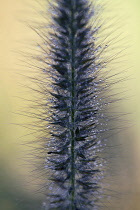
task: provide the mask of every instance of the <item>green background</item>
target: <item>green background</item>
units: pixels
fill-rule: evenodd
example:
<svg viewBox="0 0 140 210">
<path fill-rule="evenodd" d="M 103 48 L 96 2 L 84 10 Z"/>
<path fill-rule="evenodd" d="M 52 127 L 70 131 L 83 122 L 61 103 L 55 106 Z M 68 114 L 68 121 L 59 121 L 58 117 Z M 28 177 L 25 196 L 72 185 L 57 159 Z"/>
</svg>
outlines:
<svg viewBox="0 0 140 210">
<path fill-rule="evenodd" d="M 39 38 L 26 24 L 33 20 L 38 21 L 39 15 L 35 12 L 43 7 L 34 0 L 29 1 L 23 0 L 0 0 L 0 82 L 0 210 L 20 210 L 24 209 L 29 210 L 38 210 L 40 204 L 41 196 L 35 192 L 38 187 L 37 184 L 41 182 L 38 178 L 32 181 L 33 174 L 31 172 L 33 167 L 24 163 L 23 158 L 30 152 L 27 147 L 22 145 L 25 140 L 34 139 L 33 135 L 28 136 L 29 131 L 18 124 L 31 122 L 30 120 L 23 116 L 16 114 L 19 111 L 23 111 L 26 104 L 26 102 L 20 98 L 21 96 L 30 99 L 30 92 L 25 89 L 21 84 L 26 84 L 25 80 L 18 74 L 28 74 L 28 68 L 22 65 L 23 56 L 21 52 L 27 52 L 32 53 L 32 45 L 40 40 Z M 126 63 L 122 65 L 128 69 L 127 74 L 131 78 L 126 81 L 125 86 L 128 90 L 128 100 L 122 104 L 122 110 L 133 113 L 129 118 L 132 126 L 128 130 L 121 134 L 124 157 L 121 161 L 125 163 L 120 173 L 120 188 L 124 195 L 121 201 L 121 210 L 140 210 L 140 135 L 140 0 L 126 0 L 118 1 L 117 5 L 118 9 L 112 6 L 111 7 L 111 13 L 119 17 L 122 16 L 118 24 L 121 29 L 122 24 L 124 28 L 124 33 L 128 37 L 127 41 L 128 49 L 125 53 Z"/>
</svg>

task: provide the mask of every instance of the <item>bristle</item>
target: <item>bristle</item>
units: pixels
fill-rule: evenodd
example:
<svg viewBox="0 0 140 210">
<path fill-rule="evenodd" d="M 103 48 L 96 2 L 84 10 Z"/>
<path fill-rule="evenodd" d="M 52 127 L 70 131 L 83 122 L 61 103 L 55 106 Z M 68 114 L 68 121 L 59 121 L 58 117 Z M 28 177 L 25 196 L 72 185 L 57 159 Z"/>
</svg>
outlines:
<svg viewBox="0 0 140 210">
<path fill-rule="evenodd" d="M 104 142 L 103 133 L 107 130 L 99 124 L 102 114 L 102 106 L 105 106 L 105 102 L 100 98 L 100 91 L 105 88 L 103 81 L 98 78 L 98 71 L 102 69 L 102 64 L 96 62 L 96 54 L 98 50 L 95 47 L 95 38 L 99 29 L 90 26 L 90 21 L 94 13 L 94 8 L 91 8 L 87 0 L 60 0 L 54 7 L 57 15 L 52 15 L 52 19 L 56 30 L 50 34 L 53 38 L 50 51 L 51 55 L 51 65 L 50 72 L 52 72 L 53 81 L 53 91 L 51 94 L 53 98 L 52 107 L 52 114 L 50 123 L 51 129 L 51 137 L 50 141 L 52 147 L 46 156 L 47 160 L 46 167 L 51 169 L 50 175 L 53 186 L 51 187 L 51 191 L 47 196 L 48 203 L 47 204 L 47 209 L 68 209 L 73 210 L 92 209 L 96 209 L 96 202 L 101 196 L 100 181 L 103 175 L 102 172 L 102 161 L 98 154 L 101 152 L 104 146 Z"/>
<path fill-rule="evenodd" d="M 86 0 L 58 0 L 50 4 L 52 20 L 52 28 L 50 28 L 49 35 L 40 35 L 44 43 L 40 45 L 43 55 L 38 58 L 42 65 L 39 69 L 42 70 L 43 80 L 38 79 L 37 82 L 41 87 L 39 93 L 42 97 L 42 101 L 37 103 L 42 115 L 38 116 L 41 121 L 41 129 L 44 135 L 39 139 L 42 145 L 41 154 L 44 159 L 42 167 L 47 173 L 46 178 L 46 183 L 44 187 L 44 192 L 46 199 L 43 203 L 45 210 L 94 210 L 101 209 L 100 203 L 103 203 L 105 192 L 102 182 L 106 172 L 106 160 L 104 156 L 104 152 L 107 142 L 107 137 L 112 135 L 112 126 L 110 126 L 113 121 L 111 117 L 111 113 L 108 115 L 109 106 L 116 100 L 107 93 L 113 83 L 108 82 L 107 72 L 103 72 L 108 62 L 104 61 L 103 54 L 107 47 L 107 44 L 101 45 L 97 44 L 98 35 L 101 29 L 96 17 L 98 13 L 98 8 Z M 49 81 L 46 79 L 50 77 Z"/>
</svg>

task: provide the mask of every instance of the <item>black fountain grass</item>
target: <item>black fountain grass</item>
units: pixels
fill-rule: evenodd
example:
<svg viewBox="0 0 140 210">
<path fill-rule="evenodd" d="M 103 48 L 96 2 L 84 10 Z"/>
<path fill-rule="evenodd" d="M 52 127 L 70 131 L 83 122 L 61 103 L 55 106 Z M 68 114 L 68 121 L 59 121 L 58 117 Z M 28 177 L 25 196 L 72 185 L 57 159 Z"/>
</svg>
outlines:
<svg viewBox="0 0 140 210">
<path fill-rule="evenodd" d="M 104 209 L 103 205 L 106 195 L 106 190 L 102 181 L 105 176 L 107 159 L 104 151 L 106 150 L 108 138 L 112 136 L 113 129 L 115 119 L 112 114 L 108 115 L 110 108 L 116 100 L 110 93 L 112 87 L 117 81 L 109 82 L 109 76 L 106 70 L 109 60 L 105 61 L 104 54 L 109 43 L 98 44 L 101 27 L 97 18 L 98 14 L 98 7 L 87 0 L 60 0 L 49 3 L 51 14 L 51 24 L 49 33 L 45 36 L 45 32 L 41 33 L 37 32 L 42 39 L 42 43 L 40 47 L 43 56 L 36 59 L 42 62 L 38 68 L 41 72 L 41 77 L 35 79 L 41 89 L 37 93 L 41 95 L 41 100 L 37 102 L 41 115 L 36 115 L 40 121 L 40 128 L 43 135 L 40 139 L 43 148 L 39 151 L 42 155 L 43 163 L 41 167 L 46 174 L 47 184 L 44 185 L 44 192 L 46 199 L 43 203 L 44 210 L 91 210 Z"/>
</svg>

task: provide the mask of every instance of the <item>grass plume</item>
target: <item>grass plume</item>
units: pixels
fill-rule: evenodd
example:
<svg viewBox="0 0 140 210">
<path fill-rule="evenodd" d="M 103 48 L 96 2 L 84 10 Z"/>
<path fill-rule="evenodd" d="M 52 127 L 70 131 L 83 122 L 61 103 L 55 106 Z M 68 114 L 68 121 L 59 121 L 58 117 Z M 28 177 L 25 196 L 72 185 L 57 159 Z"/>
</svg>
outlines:
<svg viewBox="0 0 140 210">
<path fill-rule="evenodd" d="M 33 115 L 41 122 L 37 125 L 43 134 L 39 139 L 42 146 L 38 151 L 42 157 L 43 161 L 40 167 L 45 173 L 46 184 L 44 186 L 44 193 L 46 196 L 46 201 L 43 203 L 45 210 L 82 210 L 101 209 L 103 201 L 105 197 L 105 192 L 102 181 L 106 172 L 106 159 L 104 155 L 104 151 L 107 143 L 107 137 L 111 136 L 114 129 L 112 125 L 113 117 L 108 115 L 108 110 L 110 110 L 110 105 L 117 100 L 110 94 L 110 88 L 116 81 L 108 82 L 109 76 L 107 71 L 104 71 L 109 61 L 104 59 L 103 57 L 108 45 L 104 43 L 99 45 L 98 40 L 101 28 L 98 21 L 98 9 L 97 5 L 92 4 L 87 0 L 58 0 L 50 4 L 52 18 L 49 32 L 46 36 L 45 32 L 41 33 L 34 29 L 42 39 L 42 43 L 39 46 L 43 54 L 35 58 L 42 64 L 37 67 L 40 72 L 41 77 L 34 79 L 39 88 L 38 92 L 41 97 L 37 102 L 40 114 Z"/>
</svg>

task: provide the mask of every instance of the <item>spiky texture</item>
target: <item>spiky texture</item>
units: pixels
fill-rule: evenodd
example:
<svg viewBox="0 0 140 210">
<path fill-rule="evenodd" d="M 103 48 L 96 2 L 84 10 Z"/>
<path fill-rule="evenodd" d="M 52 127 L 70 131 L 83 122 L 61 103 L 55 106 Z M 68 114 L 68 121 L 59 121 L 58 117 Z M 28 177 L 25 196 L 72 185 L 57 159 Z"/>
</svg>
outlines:
<svg viewBox="0 0 140 210">
<path fill-rule="evenodd" d="M 54 4 L 55 15 L 52 17 L 55 29 L 50 35 L 52 39 L 50 52 L 51 56 L 51 63 L 50 72 L 52 72 L 53 83 L 52 102 L 51 111 L 52 113 L 50 122 L 52 138 L 50 140 L 52 148 L 48 153 L 46 165 L 51 169 L 50 179 L 53 184 L 51 193 L 49 193 L 50 199 L 49 198 L 50 204 L 47 203 L 47 209 L 76 210 L 85 210 L 97 208 L 95 203 L 101 195 L 99 180 L 102 178 L 101 162 L 103 161 L 97 157 L 103 146 L 103 133 L 106 131 L 100 122 L 104 117 L 102 114 L 102 106 L 105 106 L 105 101 L 101 99 L 101 92 L 104 91 L 104 83 L 98 76 L 99 71 L 103 68 L 102 63 L 96 60 L 97 49 L 95 45 L 95 38 L 98 32 L 98 28 L 92 27 L 90 25 L 90 21 L 95 11 L 86 0 L 59 0 L 55 6 Z"/>
<path fill-rule="evenodd" d="M 59 0 L 51 3 L 52 13 L 52 27 L 49 33 L 49 38 L 43 33 L 38 34 L 43 38 L 43 42 L 40 46 L 44 54 L 38 58 L 42 66 L 37 68 L 41 69 L 44 80 L 36 79 L 40 88 L 39 93 L 43 97 L 38 105 L 41 115 L 36 115 L 42 123 L 43 136 L 40 138 L 42 143 L 42 149 L 38 151 L 44 154 L 44 163 L 42 165 L 47 172 L 45 190 L 46 200 L 44 203 L 45 209 L 52 210 L 96 210 L 101 202 L 104 192 L 101 180 L 104 176 L 105 166 L 103 151 L 106 145 L 106 136 L 111 135 L 110 118 L 106 114 L 107 106 L 115 100 L 111 98 L 107 92 L 111 85 L 107 80 L 107 72 L 103 73 L 107 63 L 102 59 L 102 54 L 108 45 L 99 45 L 97 40 L 100 27 L 96 18 L 96 9 L 86 0 Z M 47 88 L 49 81 L 51 87 L 48 91 Z M 52 80 L 47 80 L 48 74 Z"/>
</svg>

